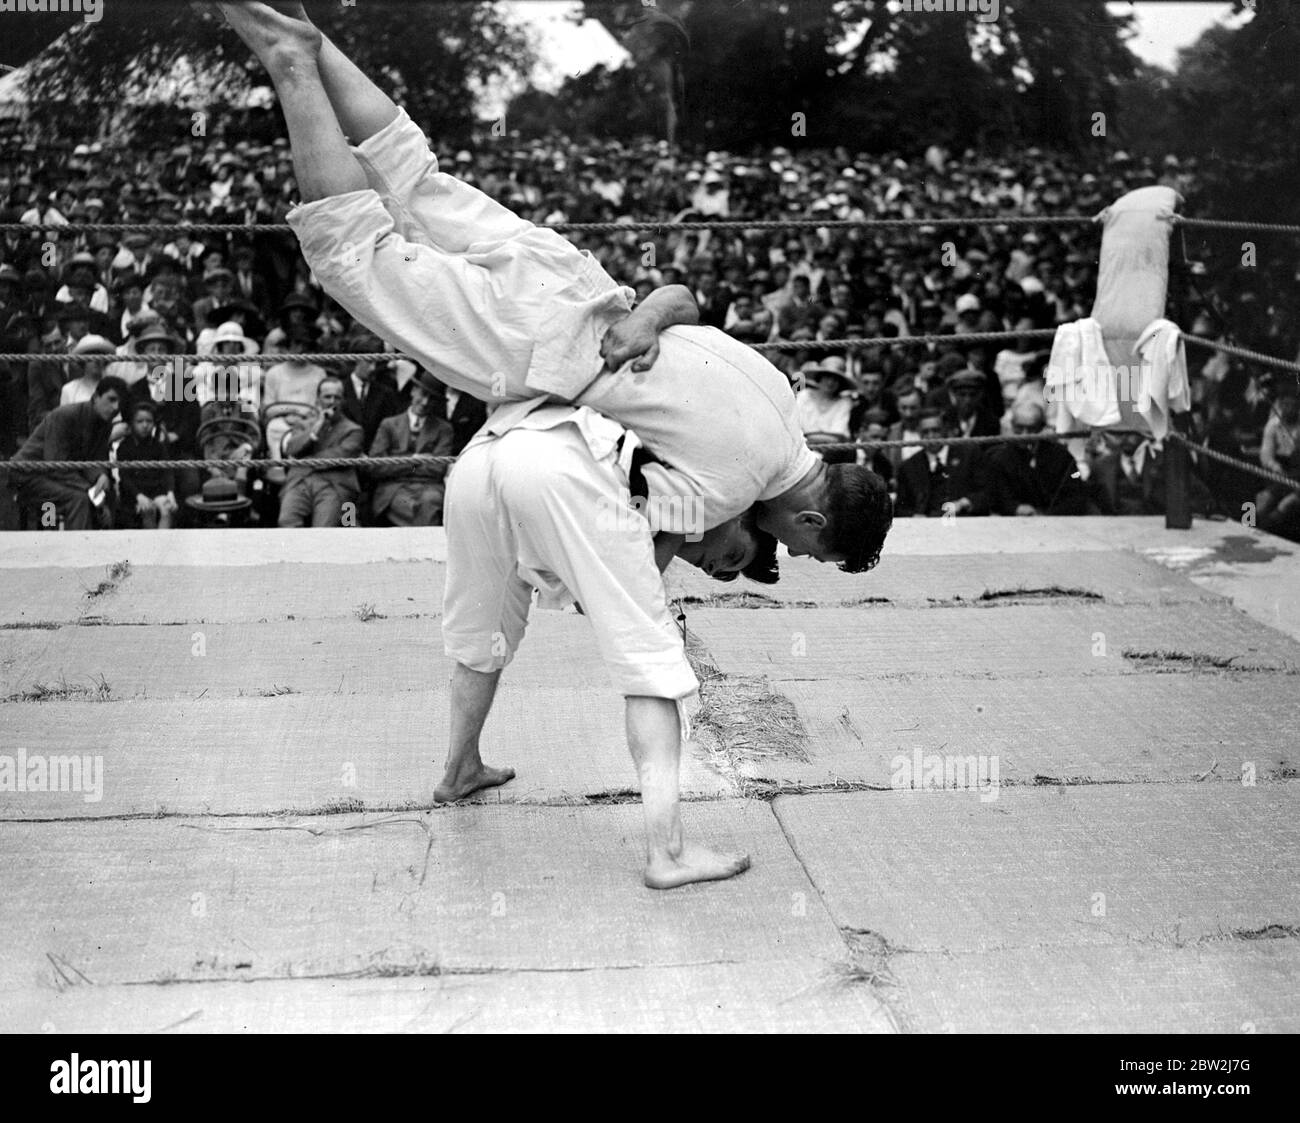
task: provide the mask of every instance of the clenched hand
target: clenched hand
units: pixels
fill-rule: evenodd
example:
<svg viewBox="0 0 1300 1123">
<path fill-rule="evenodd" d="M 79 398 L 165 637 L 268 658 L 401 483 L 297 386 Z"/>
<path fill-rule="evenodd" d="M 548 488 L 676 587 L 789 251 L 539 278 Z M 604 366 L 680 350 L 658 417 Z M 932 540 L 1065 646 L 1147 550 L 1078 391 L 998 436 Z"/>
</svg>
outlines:
<svg viewBox="0 0 1300 1123">
<path fill-rule="evenodd" d="M 601 341 L 600 352 L 608 370 L 614 371 L 633 359 L 632 371 L 645 372 L 656 362 L 659 354 L 658 332 L 653 325 L 632 316 L 628 316 L 611 326 Z"/>
</svg>

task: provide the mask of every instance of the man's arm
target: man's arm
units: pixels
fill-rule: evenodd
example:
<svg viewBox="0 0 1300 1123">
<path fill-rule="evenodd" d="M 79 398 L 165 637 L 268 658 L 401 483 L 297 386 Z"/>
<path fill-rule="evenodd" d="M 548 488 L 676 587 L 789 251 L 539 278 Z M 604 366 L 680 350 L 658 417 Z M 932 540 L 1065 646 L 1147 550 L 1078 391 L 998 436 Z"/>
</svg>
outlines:
<svg viewBox="0 0 1300 1123">
<path fill-rule="evenodd" d="M 658 358 L 658 335 L 667 328 L 678 325 L 695 325 L 699 323 L 699 309 L 689 289 L 683 285 L 670 285 L 654 290 L 628 315 L 609 329 L 602 340 L 600 349 L 608 370 L 616 370 L 633 359 L 633 371 L 647 371 Z"/>
<path fill-rule="evenodd" d="M 1275 472 L 1284 473 L 1285 470 L 1277 458 L 1277 440 L 1278 426 L 1271 416 L 1263 431 L 1259 456 L 1260 466 Z"/>
</svg>

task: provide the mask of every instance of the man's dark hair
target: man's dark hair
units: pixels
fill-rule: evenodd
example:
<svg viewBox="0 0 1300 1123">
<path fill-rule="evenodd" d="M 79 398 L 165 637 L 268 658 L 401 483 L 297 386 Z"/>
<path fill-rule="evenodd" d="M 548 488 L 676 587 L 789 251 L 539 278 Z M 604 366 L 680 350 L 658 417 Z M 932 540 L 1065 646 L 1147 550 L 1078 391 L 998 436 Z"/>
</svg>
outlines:
<svg viewBox="0 0 1300 1123">
<path fill-rule="evenodd" d="M 947 427 L 949 420 L 946 411 L 938 407 L 931 406 L 922 408 L 917 419 L 919 424 L 920 420 L 938 419 Z"/>
<path fill-rule="evenodd" d="M 157 405 L 150 399 L 137 399 L 132 403 L 127 411 L 127 419 L 133 422 L 140 412 L 146 412 L 156 421 L 158 412 Z"/>
<path fill-rule="evenodd" d="M 740 516 L 741 523 L 756 540 L 757 551 L 754 559 L 738 572 L 732 572 L 714 575 L 715 580 L 727 582 L 734 581 L 739 573 L 759 584 L 771 585 L 779 582 L 779 570 L 776 551 L 778 543 L 776 537 L 760 529 L 757 524 L 757 514 L 755 508 L 751 507 Z"/>
<path fill-rule="evenodd" d="M 126 383 L 122 378 L 115 376 L 105 376 L 98 381 L 92 396 L 97 399 L 110 391 L 116 391 L 121 402 L 125 402 L 128 394 L 128 388 Z"/>
<path fill-rule="evenodd" d="M 826 467 L 826 502 L 822 509 L 828 521 L 821 535 L 821 543 L 826 552 L 844 557 L 838 568 L 849 573 L 867 572 L 878 563 L 883 544 L 893 521 L 893 506 L 885 479 L 864 466 L 853 464 L 831 464 Z"/>
</svg>

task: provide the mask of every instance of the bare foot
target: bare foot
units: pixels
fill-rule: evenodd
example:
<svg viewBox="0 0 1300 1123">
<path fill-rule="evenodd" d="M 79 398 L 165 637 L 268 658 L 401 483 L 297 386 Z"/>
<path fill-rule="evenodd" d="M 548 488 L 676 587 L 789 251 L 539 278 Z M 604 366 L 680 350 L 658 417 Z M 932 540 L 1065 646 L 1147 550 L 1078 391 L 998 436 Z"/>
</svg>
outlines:
<svg viewBox="0 0 1300 1123">
<path fill-rule="evenodd" d="M 218 2 L 217 6 L 229 24 L 273 74 L 278 68 L 318 57 L 322 44 L 322 36 L 319 30 L 306 19 L 305 11 L 299 16 L 293 10 L 296 6 L 301 12 L 301 5 L 280 5 L 276 7 L 260 2 Z"/>
<path fill-rule="evenodd" d="M 434 803 L 444 803 L 457 801 L 479 790 L 502 785 L 513 779 L 516 774 L 514 768 L 494 768 L 480 764 L 477 768 L 453 775 L 449 770 L 434 792 Z"/>
<path fill-rule="evenodd" d="M 674 857 L 665 853 L 653 857 L 648 861 L 644 881 L 649 888 L 668 889 L 695 882 L 727 879 L 736 876 L 750 867 L 749 855 L 731 855 L 719 853 L 704 847 L 686 843 L 680 854 Z"/>
</svg>

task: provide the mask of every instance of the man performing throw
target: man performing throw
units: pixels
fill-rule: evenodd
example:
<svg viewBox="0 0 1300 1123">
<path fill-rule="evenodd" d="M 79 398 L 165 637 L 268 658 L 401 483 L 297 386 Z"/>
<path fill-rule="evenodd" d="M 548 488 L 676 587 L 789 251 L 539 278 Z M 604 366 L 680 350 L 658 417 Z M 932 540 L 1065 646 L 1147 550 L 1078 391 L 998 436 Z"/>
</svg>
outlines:
<svg viewBox="0 0 1300 1123">
<path fill-rule="evenodd" d="M 680 729 L 678 702 L 696 688 L 656 570 L 703 529 L 712 533 L 685 548 L 714 573 L 742 568 L 755 553 L 752 536 L 734 521 L 756 502 L 757 525 L 791 549 L 857 573 L 875 564 L 892 515 L 880 477 L 854 465 L 827 466 L 806 447 L 785 377 L 750 348 L 711 328 L 666 326 L 694 319 L 694 305 L 680 290 L 655 293 L 630 317 L 630 294 L 563 238 L 525 222 L 470 186 L 440 172 L 421 131 L 291 4 L 292 16 L 255 4 L 220 4 L 228 20 L 267 66 L 285 112 L 303 204 L 288 215 L 316 277 L 349 314 L 460 390 L 501 405 L 450 473 L 445 514 L 449 550 L 444 638 L 453 660 L 451 741 L 446 774 L 434 797 L 449 801 L 509 780 L 514 771 L 483 765 L 477 743 L 501 673 L 522 636 L 532 588 L 569 590 L 590 618 L 610 675 L 626 698 L 629 747 L 638 765 L 649 834 L 646 883 L 659 888 L 734 875 L 749 863 L 683 842 L 677 796 Z M 642 474 L 653 523 L 638 516 L 600 520 L 600 513 L 626 509 L 630 480 Z M 603 371 L 602 350 L 613 366 L 646 352 L 647 373 Z M 640 466 L 631 457 L 639 441 L 658 459 Z"/>
</svg>

